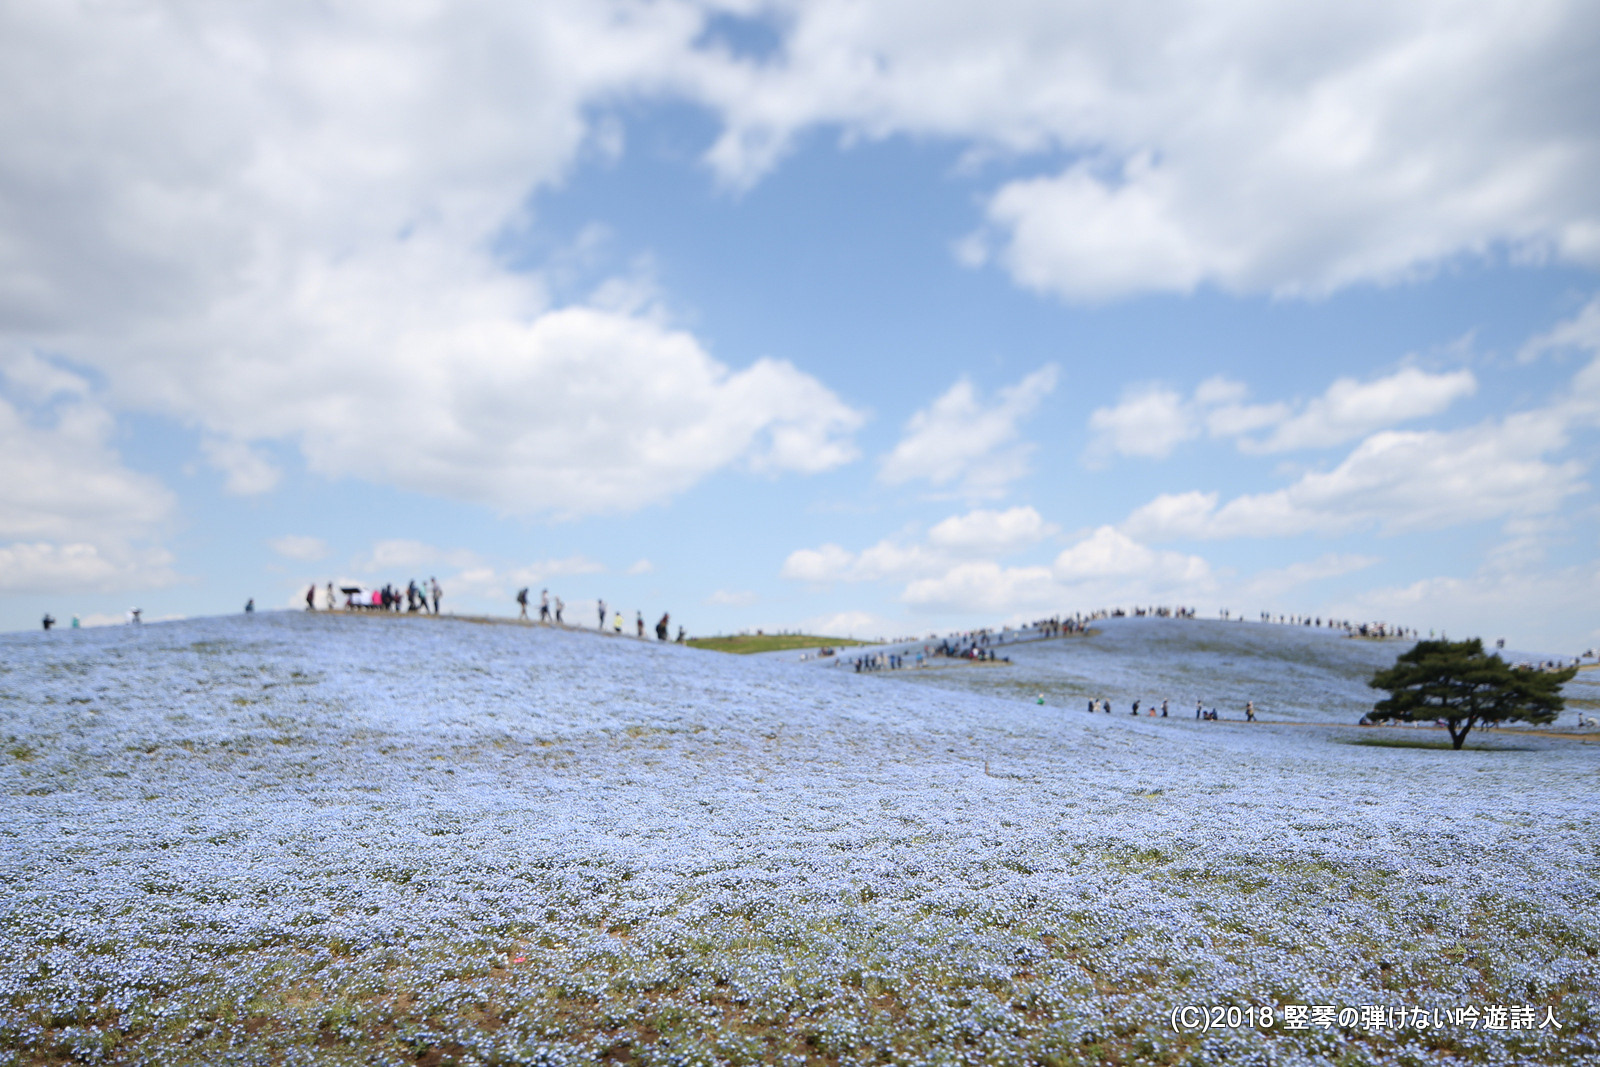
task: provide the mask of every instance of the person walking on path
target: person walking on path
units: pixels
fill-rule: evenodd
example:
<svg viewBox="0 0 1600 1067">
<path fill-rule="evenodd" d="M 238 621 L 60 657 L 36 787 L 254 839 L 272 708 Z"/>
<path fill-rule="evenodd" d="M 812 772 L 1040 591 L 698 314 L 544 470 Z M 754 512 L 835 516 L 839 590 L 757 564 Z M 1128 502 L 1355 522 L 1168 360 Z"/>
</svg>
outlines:
<svg viewBox="0 0 1600 1067">
<path fill-rule="evenodd" d="M 431 576 L 430 579 L 431 592 L 433 604 L 433 613 L 436 617 L 440 612 L 440 603 L 442 595 L 442 589 L 436 578 Z"/>
<path fill-rule="evenodd" d="M 550 612 L 550 601 L 548 589 L 541 590 L 540 619 L 541 624 L 548 625 L 551 617 Z"/>
<path fill-rule="evenodd" d="M 1255 710 L 1253 705 L 1253 701 L 1248 701 L 1245 708 L 1246 718 L 1247 722 L 1255 722 Z"/>
<path fill-rule="evenodd" d="M 316 588 L 313 583 L 308 589 L 305 597 L 306 611 L 315 611 L 314 603 L 315 599 Z"/>
<path fill-rule="evenodd" d="M 605 631 L 607 615 L 607 607 L 603 599 L 599 599 L 597 602 L 598 622 L 597 627 L 599 631 L 603 633 Z"/>
<path fill-rule="evenodd" d="M 528 621 L 529 617 L 527 611 L 529 588 L 525 587 L 518 591 L 516 595 L 516 601 L 519 606 L 519 619 L 523 621 Z"/>
</svg>

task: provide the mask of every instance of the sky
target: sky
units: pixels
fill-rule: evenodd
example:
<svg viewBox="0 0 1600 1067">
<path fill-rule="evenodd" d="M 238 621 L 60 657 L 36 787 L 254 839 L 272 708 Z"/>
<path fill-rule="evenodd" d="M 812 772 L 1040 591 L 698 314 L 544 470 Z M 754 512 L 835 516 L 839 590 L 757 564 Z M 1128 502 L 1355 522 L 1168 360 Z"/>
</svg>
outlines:
<svg viewBox="0 0 1600 1067">
<path fill-rule="evenodd" d="M 1570 655 L 1600 642 L 1600 514 L 1594 485 L 1600 397 L 1600 8 L 1584 3 L 1166 3 L 549 0 L 536 4 L 338 0 L 230 4 L 25 0 L 0 7 L 0 628 L 36 628 L 42 615 L 119 623 L 135 605 L 150 619 L 302 605 L 307 584 L 440 581 L 446 611 L 511 614 L 518 587 L 563 597 L 571 620 L 593 625 L 595 599 L 703 634 L 765 628 L 864 636 L 924 634 L 1118 606 L 1163 604 L 1387 622 Z"/>
</svg>

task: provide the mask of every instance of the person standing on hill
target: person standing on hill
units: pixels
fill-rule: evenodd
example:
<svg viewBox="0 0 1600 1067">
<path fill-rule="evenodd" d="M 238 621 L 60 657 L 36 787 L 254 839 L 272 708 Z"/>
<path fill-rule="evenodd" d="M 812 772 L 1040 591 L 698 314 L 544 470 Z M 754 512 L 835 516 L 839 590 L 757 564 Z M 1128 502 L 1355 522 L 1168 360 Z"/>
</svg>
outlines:
<svg viewBox="0 0 1600 1067">
<path fill-rule="evenodd" d="M 550 621 L 550 599 L 548 589 L 541 589 L 540 617 L 540 623 L 547 625 Z"/>
<path fill-rule="evenodd" d="M 669 614 L 664 612 L 657 624 L 655 629 L 659 642 L 666 642 L 668 638 L 669 626 Z"/>
<path fill-rule="evenodd" d="M 431 592 L 433 604 L 433 613 L 435 616 L 439 615 L 440 609 L 440 602 L 442 595 L 442 589 L 436 578 L 431 576 L 430 579 Z"/>
<path fill-rule="evenodd" d="M 636 636 L 642 639 L 645 635 L 645 624 L 642 615 L 642 611 L 636 611 Z"/>
<path fill-rule="evenodd" d="M 555 623 L 559 626 L 564 626 L 562 615 L 564 608 L 564 604 L 559 595 L 555 597 L 554 617 Z"/>
<path fill-rule="evenodd" d="M 598 599 L 597 603 L 598 621 L 597 628 L 602 634 L 605 630 L 607 615 L 607 607 L 603 599 Z"/>
<path fill-rule="evenodd" d="M 308 589 L 305 597 L 306 611 L 315 611 L 314 604 L 316 588 L 313 583 Z"/>
<path fill-rule="evenodd" d="M 624 624 L 624 617 L 619 609 L 614 615 L 613 626 L 615 634 L 619 635 L 623 632 Z"/>
<path fill-rule="evenodd" d="M 43 630 L 47 632 L 55 625 L 56 621 L 49 613 L 45 613 L 42 620 Z"/>
<path fill-rule="evenodd" d="M 1245 708 L 1246 718 L 1247 722 L 1255 722 L 1255 710 L 1253 705 L 1253 701 L 1248 701 Z"/>
<path fill-rule="evenodd" d="M 527 611 L 529 589 L 525 587 L 518 591 L 516 595 L 516 601 L 519 606 L 519 620 L 528 621 L 529 617 Z"/>
</svg>

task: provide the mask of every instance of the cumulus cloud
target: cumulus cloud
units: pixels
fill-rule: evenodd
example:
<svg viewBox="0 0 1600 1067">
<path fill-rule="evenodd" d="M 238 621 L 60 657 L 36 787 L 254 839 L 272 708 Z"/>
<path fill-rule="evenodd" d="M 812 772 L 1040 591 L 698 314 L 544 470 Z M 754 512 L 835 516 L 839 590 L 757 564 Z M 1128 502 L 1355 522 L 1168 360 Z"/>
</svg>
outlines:
<svg viewBox="0 0 1600 1067">
<path fill-rule="evenodd" d="M 1488 566 L 1468 575 L 1437 575 L 1401 585 L 1370 588 L 1345 597 L 1333 604 L 1329 610 L 1347 618 L 1405 620 L 1424 627 L 1439 619 L 1452 619 L 1450 637 L 1458 639 L 1476 635 L 1490 641 L 1505 636 L 1510 649 L 1540 655 L 1572 655 L 1600 640 L 1600 626 L 1574 630 L 1571 620 L 1594 619 L 1593 605 L 1600 597 L 1600 569 L 1591 564 L 1544 570 L 1510 569 Z"/>
<path fill-rule="evenodd" d="M 875 638 L 892 632 L 895 626 L 884 618 L 871 612 L 856 610 L 849 610 L 811 618 L 802 623 L 801 628 L 804 632 L 822 636 L 857 638 Z"/>
<path fill-rule="evenodd" d="M 902 601 L 921 610 L 951 613 L 975 612 L 995 615 L 1097 608 L 1108 605 L 1151 602 L 1188 603 L 1215 590 L 1215 579 L 1210 565 L 1202 557 L 1149 548 L 1111 526 L 1102 526 L 1058 554 L 1050 565 L 1005 567 L 990 559 L 958 563 L 938 574 L 909 582 L 902 593 Z"/>
<path fill-rule="evenodd" d="M 1519 362 L 1531 362 L 1548 353 L 1572 350 L 1600 351 L 1600 296 L 1588 302 L 1576 315 L 1533 337 L 1520 348 L 1517 357 Z"/>
<path fill-rule="evenodd" d="M 1441 18 L 1433 8 L 1316 3 L 1282 7 L 1220 0 L 1174 8 L 1134 4 L 1110 9 L 1033 0 L 967 6 L 817 0 L 783 9 L 788 31 L 776 62 L 722 71 L 714 79 L 727 126 L 708 159 L 731 184 L 749 184 L 777 163 L 797 133 L 814 124 L 838 124 L 854 136 L 933 135 L 972 143 L 982 153 L 1015 159 L 1057 153 L 1072 161 L 1044 173 L 1004 182 L 988 197 L 984 230 L 959 244 L 964 261 L 998 260 L 1022 285 L 1081 301 L 1151 290 L 1187 292 L 1206 285 L 1233 292 L 1316 294 L 1358 283 L 1409 280 L 1457 256 L 1509 251 L 1514 257 L 1600 263 L 1600 193 L 1590 178 L 1600 160 L 1600 141 L 1586 101 L 1600 96 L 1600 77 L 1591 61 L 1600 16 L 1582 2 L 1482 3 Z"/>
<path fill-rule="evenodd" d="M 1239 589 L 1236 595 L 1240 601 L 1269 601 L 1301 586 L 1361 571 L 1380 562 L 1377 557 L 1354 553 L 1327 553 L 1310 560 L 1296 562 L 1283 567 L 1264 570 L 1252 575 Z"/>
<path fill-rule="evenodd" d="M 120 544 L 100 545 L 89 543 L 14 542 L 0 547 L 0 593 L 40 593 L 103 592 L 156 588 L 173 584 L 178 579 L 172 569 L 172 554 L 161 547 L 139 547 Z"/>
<path fill-rule="evenodd" d="M 1059 372 L 1048 365 L 1000 391 L 992 403 L 984 403 L 970 379 L 962 378 L 928 407 L 912 415 L 897 446 L 881 460 L 879 477 L 892 486 L 920 478 L 939 488 L 959 483 L 962 492 L 976 496 L 994 495 L 1026 472 L 1030 446 L 1018 443 L 1019 425 L 1055 387 Z"/>
<path fill-rule="evenodd" d="M 765 359 L 736 369 L 711 357 L 689 333 L 673 328 L 634 278 L 613 278 L 584 303 L 559 307 L 544 276 L 504 264 L 492 250 L 505 230 L 526 227 L 528 194 L 561 180 L 592 138 L 607 140 L 591 106 L 630 92 L 692 92 L 705 72 L 734 60 L 695 45 L 706 14 L 689 3 L 596 5 L 558 2 L 513 10 L 490 4 L 405 9 L 360 2 L 329 9 L 107 9 L 69 3 L 51 9 L 7 8 L 0 26 L 0 152 L 0 336 L 22 349 L 42 343 L 102 372 L 114 402 L 172 415 L 204 431 L 202 450 L 235 494 L 265 493 L 279 478 L 261 442 L 296 446 L 310 467 L 520 512 L 561 516 L 630 510 L 671 497 L 713 470 L 735 465 L 768 473 L 823 471 L 855 458 L 851 434 L 862 418 L 820 382 L 786 362 Z"/>
<path fill-rule="evenodd" d="M 1060 527 L 1046 521 L 1032 506 L 1020 506 L 1002 511 L 978 509 L 942 520 L 929 531 L 927 539 L 930 546 L 954 553 L 968 552 L 987 555 L 1004 555 L 1037 544 L 1056 533 Z"/>
<path fill-rule="evenodd" d="M 1199 384 L 1188 398 L 1169 387 L 1153 384 L 1134 387 L 1116 406 L 1095 409 L 1088 422 L 1093 435 L 1084 460 L 1095 467 L 1115 455 L 1164 459 L 1179 444 L 1203 436 L 1234 439 L 1240 451 L 1257 454 L 1336 446 L 1379 429 L 1439 413 L 1477 390 L 1477 379 L 1470 370 L 1434 373 L 1408 367 L 1365 383 L 1349 378 L 1336 379 L 1321 395 L 1304 402 L 1251 403 L 1247 385 L 1216 376 Z"/>
<path fill-rule="evenodd" d="M 126 467 L 110 443 L 116 422 L 79 377 L 46 361 L 32 358 L 9 360 L 0 371 L 8 390 L 37 402 L 0 396 L 0 538 L 14 541 L 0 545 L 1 585 L 9 592 L 104 591 L 165 586 L 177 580 L 171 554 L 157 543 L 171 523 L 177 501 L 159 480 Z"/>
<path fill-rule="evenodd" d="M 1570 441 L 1567 422 L 1542 409 L 1450 432 L 1382 432 L 1364 439 L 1335 469 L 1305 473 L 1287 488 L 1238 496 L 1223 504 L 1218 493 L 1198 491 L 1164 494 L 1133 511 L 1121 528 L 1144 540 L 1289 536 L 1307 533 L 1338 535 L 1369 528 L 1392 533 L 1516 516 L 1535 516 L 1555 511 L 1563 501 L 1587 488 L 1582 462 L 1551 458 Z"/>
<path fill-rule="evenodd" d="M 203 441 L 201 447 L 210 465 L 225 474 L 224 487 L 227 492 L 237 495 L 258 495 L 274 489 L 281 477 L 281 472 L 260 451 L 243 442 L 229 439 L 210 438 Z"/>
<path fill-rule="evenodd" d="M 1365 384 L 1345 377 L 1335 381 L 1322 396 L 1312 400 L 1300 413 L 1277 424 L 1264 440 L 1241 439 L 1241 447 L 1248 451 L 1276 452 L 1302 448 L 1330 447 L 1354 439 L 1378 429 L 1442 412 L 1457 400 L 1473 394 L 1478 386 L 1471 370 L 1433 374 L 1414 368 L 1405 368 L 1391 375 Z"/>
<path fill-rule="evenodd" d="M 1055 534 L 1059 527 L 1044 520 L 1034 508 L 1025 506 L 1001 511 L 978 509 L 937 522 L 922 541 L 887 538 L 857 553 L 830 542 L 815 549 L 797 549 L 787 557 L 780 573 L 785 578 L 819 584 L 836 581 L 870 581 L 907 577 L 935 572 L 973 555 L 1008 555 L 1032 546 Z"/>
<path fill-rule="evenodd" d="M 711 606 L 730 607 L 734 608 L 751 606 L 758 602 L 760 598 L 755 592 L 746 590 L 728 590 L 718 589 L 704 599 L 704 603 Z"/>
<path fill-rule="evenodd" d="M 314 562 L 325 558 L 329 553 L 329 547 L 323 539 L 311 536 L 293 535 L 285 535 L 267 542 L 273 551 L 284 558 L 308 562 Z"/>
<path fill-rule="evenodd" d="M 1094 435 L 1087 458 L 1096 465 L 1112 454 L 1164 459 L 1176 445 L 1198 435 L 1198 424 L 1191 405 L 1176 391 L 1155 384 L 1134 388 L 1114 407 L 1095 409 L 1088 424 Z"/>
</svg>

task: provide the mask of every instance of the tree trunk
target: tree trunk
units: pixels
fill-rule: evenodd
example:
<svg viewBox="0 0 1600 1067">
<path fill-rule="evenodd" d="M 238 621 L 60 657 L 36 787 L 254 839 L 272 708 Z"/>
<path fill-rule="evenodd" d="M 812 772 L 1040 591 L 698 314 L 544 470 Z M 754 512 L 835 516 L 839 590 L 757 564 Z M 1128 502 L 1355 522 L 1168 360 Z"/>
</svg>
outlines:
<svg viewBox="0 0 1600 1067">
<path fill-rule="evenodd" d="M 1446 721 L 1452 740 L 1454 749 L 1460 750 L 1475 721 L 1475 717 L 1469 717 L 1457 732 L 1457 720 L 1452 719 Z"/>
</svg>

